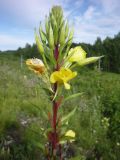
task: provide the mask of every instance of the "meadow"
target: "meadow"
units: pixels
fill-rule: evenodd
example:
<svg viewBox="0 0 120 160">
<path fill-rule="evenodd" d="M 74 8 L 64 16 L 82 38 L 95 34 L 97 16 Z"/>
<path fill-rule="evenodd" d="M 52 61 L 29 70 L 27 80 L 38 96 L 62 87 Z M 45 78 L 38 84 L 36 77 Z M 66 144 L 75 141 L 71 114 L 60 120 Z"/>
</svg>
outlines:
<svg viewBox="0 0 120 160">
<path fill-rule="evenodd" d="M 43 154 L 42 150 L 45 140 L 43 137 L 43 131 L 44 127 L 48 127 L 47 120 L 47 114 L 51 107 L 51 104 L 47 94 L 43 89 L 44 86 L 39 78 L 30 71 L 28 69 L 25 64 L 25 58 L 21 68 L 20 57 L 17 57 L 12 54 L 2 54 L 1 52 L 0 57 L 0 159 L 7 160 L 42 160 Z M 67 149 L 68 157 L 71 157 L 71 160 L 119 160 L 120 156 L 120 75 L 115 73 L 105 72 L 100 71 L 95 67 L 90 69 L 89 68 L 78 69 L 79 75 L 71 84 L 73 88 L 68 92 L 62 93 L 66 96 L 72 93 L 82 92 L 81 96 L 68 101 L 64 105 L 60 110 L 61 114 L 63 111 L 67 116 L 68 111 L 70 111 L 77 106 L 77 110 L 74 116 L 70 120 L 70 126 L 76 133 L 76 141 L 70 145 Z"/>
</svg>

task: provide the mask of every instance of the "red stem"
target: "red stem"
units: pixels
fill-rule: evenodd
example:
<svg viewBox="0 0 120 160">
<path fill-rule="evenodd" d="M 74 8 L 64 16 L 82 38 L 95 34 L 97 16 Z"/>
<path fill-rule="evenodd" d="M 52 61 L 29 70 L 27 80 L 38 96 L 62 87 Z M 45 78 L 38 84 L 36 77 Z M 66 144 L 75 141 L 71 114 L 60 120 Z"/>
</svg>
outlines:
<svg viewBox="0 0 120 160">
<path fill-rule="evenodd" d="M 57 63 L 58 60 L 59 54 L 59 49 L 57 44 L 55 47 L 54 53 L 54 57 Z"/>
<path fill-rule="evenodd" d="M 60 156 L 60 160 L 62 160 L 62 153 L 61 148 L 61 144 L 59 144 L 59 148 Z"/>
<path fill-rule="evenodd" d="M 57 116 L 58 106 L 56 102 L 54 100 L 53 105 L 53 126 L 54 132 L 53 137 L 54 135 L 53 142 L 53 150 L 56 150 L 57 140 L 57 135 L 56 128 Z"/>
<path fill-rule="evenodd" d="M 53 103 L 53 116 L 51 120 L 51 116 L 49 115 L 50 122 L 52 120 L 52 122 L 53 132 L 51 133 L 52 135 L 51 141 L 52 143 L 52 156 L 53 160 L 56 160 L 56 156 L 57 148 L 57 146 L 60 154 L 60 160 L 62 160 L 61 144 L 59 144 L 59 140 L 58 136 L 59 138 L 57 131 L 57 123 L 59 123 L 59 120 L 57 116 L 58 110 L 60 105 L 63 98 L 64 97 L 59 97 L 61 98 L 57 100 L 59 101 L 54 100 Z M 59 64 L 58 60 L 59 56 L 59 48 L 57 44 L 55 47 L 54 53 L 54 57 L 56 61 L 56 65 L 54 69 L 56 71 L 58 71 L 60 67 Z M 56 82 L 53 86 L 54 95 L 55 94 L 56 94 L 58 86 L 57 87 L 57 83 Z"/>
<path fill-rule="evenodd" d="M 58 141 L 56 129 L 57 121 L 57 117 L 58 107 L 59 105 L 54 99 L 53 104 L 53 133 L 54 131 L 53 136 L 53 140 L 52 145 L 53 153 L 53 155 L 55 151 L 56 153 L 57 141 Z M 56 61 L 56 65 L 55 70 L 58 71 L 59 69 L 58 59 L 59 55 L 59 48 L 57 44 L 55 47 L 54 53 L 54 57 Z M 57 83 L 55 83 L 53 87 L 54 93 L 56 93 L 57 89 L 58 85 L 57 87 Z"/>
</svg>

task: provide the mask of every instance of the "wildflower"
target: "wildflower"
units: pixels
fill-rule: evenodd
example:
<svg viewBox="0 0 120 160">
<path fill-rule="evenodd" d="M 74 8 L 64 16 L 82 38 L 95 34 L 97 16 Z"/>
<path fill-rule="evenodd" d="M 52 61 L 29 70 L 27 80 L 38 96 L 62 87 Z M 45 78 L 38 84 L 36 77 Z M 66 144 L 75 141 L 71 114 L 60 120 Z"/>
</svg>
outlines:
<svg viewBox="0 0 120 160">
<path fill-rule="evenodd" d="M 109 127 L 110 126 L 109 122 L 109 118 L 105 117 L 101 120 L 103 126 L 105 129 Z"/>
<path fill-rule="evenodd" d="M 29 69 L 34 71 L 35 73 L 39 74 L 43 74 L 45 70 L 45 67 L 42 61 L 42 60 L 35 58 L 31 59 L 28 59 L 26 62 L 27 66 L 28 64 Z"/>
<path fill-rule="evenodd" d="M 73 138 L 75 138 L 75 132 L 71 130 L 68 130 L 65 135 L 65 136 Z"/>
<path fill-rule="evenodd" d="M 88 54 L 82 49 L 83 48 L 79 46 L 77 47 L 76 47 L 73 49 L 74 48 L 70 49 L 70 50 L 68 54 L 69 57 L 71 57 L 67 60 L 70 62 L 76 62 L 81 66 L 87 65 L 88 64 L 93 63 L 100 59 L 100 58 L 104 56 L 96 57 L 94 57 L 86 58 L 86 54 Z"/>
<path fill-rule="evenodd" d="M 56 71 L 52 73 L 50 77 L 50 81 L 51 83 L 55 83 L 62 84 L 63 83 L 66 89 L 70 89 L 70 86 L 67 82 L 73 78 L 77 75 L 77 72 L 73 72 L 69 69 L 65 68 L 62 68 L 58 71 Z"/>
<path fill-rule="evenodd" d="M 115 144 L 118 146 L 120 146 L 120 143 L 118 142 Z"/>
<path fill-rule="evenodd" d="M 27 76 L 26 75 L 22 76 L 25 78 L 23 79 L 27 79 Z"/>
</svg>

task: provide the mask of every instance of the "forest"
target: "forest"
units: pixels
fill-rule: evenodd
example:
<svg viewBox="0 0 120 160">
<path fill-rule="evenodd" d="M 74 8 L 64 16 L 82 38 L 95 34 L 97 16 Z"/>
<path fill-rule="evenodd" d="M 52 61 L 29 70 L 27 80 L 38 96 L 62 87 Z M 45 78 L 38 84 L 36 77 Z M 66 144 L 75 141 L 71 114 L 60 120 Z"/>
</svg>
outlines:
<svg viewBox="0 0 120 160">
<path fill-rule="evenodd" d="M 88 57 L 93 56 L 97 56 L 104 55 L 104 58 L 101 63 L 100 61 L 100 66 L 101 70 L 108 72 L 119 73 L 120 73 L 120 32 L 114 36 L 114 38 L 107 37 L 107 38 L 102 41 L 101 38 L 98 37 L 94 44 L 93 45 L 84 43 L 73 43 L 71 47 L 80 46 L 82 46 L 87 53 L 88 53 Z M 16 51 L 6 51 L 2 52 L 2 50 L 0 53 L 11 53 L 16 55 L 14 56 L 18 56 L 22 55 L 24 59 L 32 57 L 40 57 L 40 55 L 35 44 L 32 45 L 32 46 L 29 44 L 25 44 L 27 45 L 23 48 L 19 47 Z"/>
</svg>

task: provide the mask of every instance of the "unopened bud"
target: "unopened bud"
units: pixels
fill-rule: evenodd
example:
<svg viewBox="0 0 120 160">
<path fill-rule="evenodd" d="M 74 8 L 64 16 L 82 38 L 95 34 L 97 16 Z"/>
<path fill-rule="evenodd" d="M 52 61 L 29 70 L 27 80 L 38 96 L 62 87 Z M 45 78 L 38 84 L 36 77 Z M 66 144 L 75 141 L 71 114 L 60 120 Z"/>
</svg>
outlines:
<svg viewBox="0 0 120 160">
<path fill-rule="evenodd" d="M 45 26 L 47 37 L 49 33 L 49 27 L 48 22 L 48 18 L 46 16 L 45 24 Z"/>
<path fill-rule="evenodd" d="M 61 44 L 59 45 L 64 45 L 65 41 L 65 29 L 64 24 L 61 29 L 59 42 Z"/>
<path fill-rule="evenodd" d="M 72 29 L 69 34 L 68 43 L 68 45 L 71 45 L 72 43 L 73 38 L 74 30 Z"/>
<path fill-rule="evenodd" d="M 46 38 L 44 34 L 41 26 L 40 25 L 39 31 L 42 42 L 46 42 Z"/>
<path fill-rule="evenodd" d="M 50 24 L 49 31 L 49 38 L 48 43 L 49 41 L 49 46 L 52 48 L 54 48 L 54 42 L 53 31 L 51 26 Z"/>
<path fill-rule="evenodd" d="M 58 42 L 58 31 L 57 26 L 55 26 L 54 31 L 54 43 L 57 44 Z"/>
<path fill-rule="evenodd" d="M 65 38 L 67 38 L 69 30 L 68 22 L 67 21 L 65 28 Z"/>
<path fill-rule="evenodd" d="M 37 34 L 35 30 L 35 38 L 38 49 L 41 54 L 45 53 L 44 52 L 44 49 L 42 44 L 40 40 L 38 35 Z"/>
</svg>

